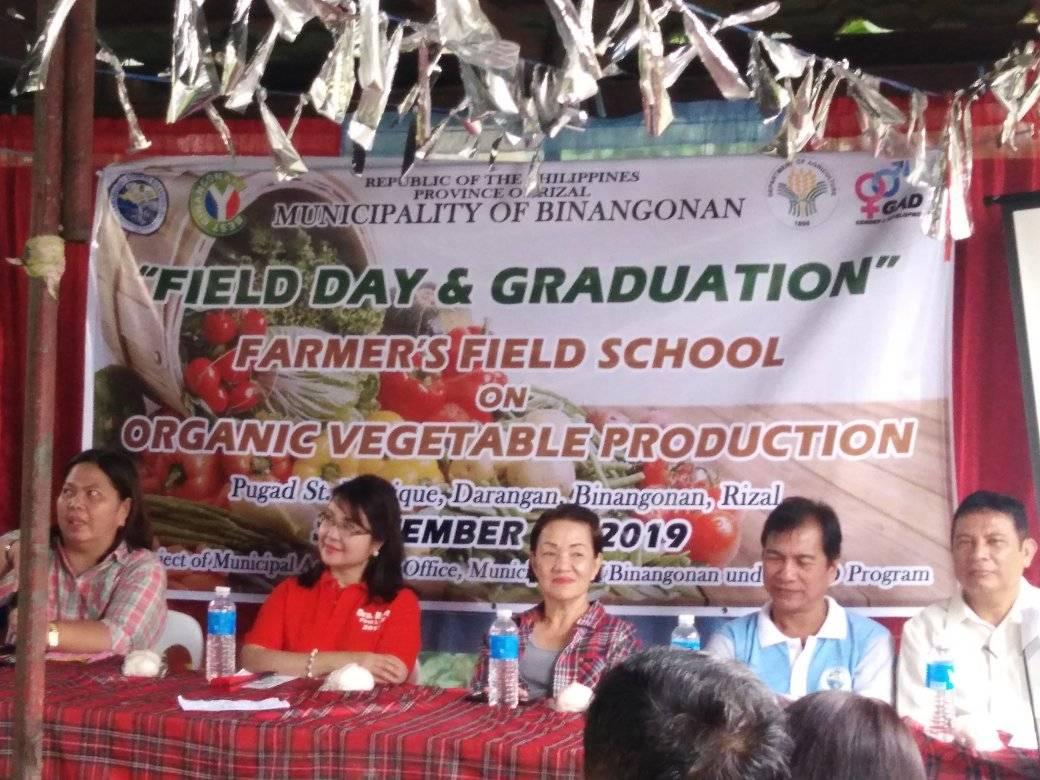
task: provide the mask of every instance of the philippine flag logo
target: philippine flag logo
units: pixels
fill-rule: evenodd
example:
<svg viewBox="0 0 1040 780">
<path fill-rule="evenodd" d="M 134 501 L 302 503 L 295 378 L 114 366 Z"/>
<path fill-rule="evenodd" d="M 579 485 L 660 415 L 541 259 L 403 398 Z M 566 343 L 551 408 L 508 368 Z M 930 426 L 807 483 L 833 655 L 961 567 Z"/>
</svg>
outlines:
<svg viewBox="0 0 1040 780">
<path fill-rule="evenodd" d="M 194 223 L 203 233 L 215 237 L 221 237 L 231 235 L 239 231 L 245 224 L 245 219 L 242 213 L 242 193 L 245 185 L 241 178 L 225 171 L 209 172 L 198 179 L 192 188 L 189 200 L 189 212 Z"/>
</svg>

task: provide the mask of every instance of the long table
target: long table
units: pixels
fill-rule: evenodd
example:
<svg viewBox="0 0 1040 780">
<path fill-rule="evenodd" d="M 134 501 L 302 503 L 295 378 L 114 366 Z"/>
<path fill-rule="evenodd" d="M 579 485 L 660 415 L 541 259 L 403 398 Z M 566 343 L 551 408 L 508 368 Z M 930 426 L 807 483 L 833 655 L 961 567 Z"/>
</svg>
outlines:
<svg viewBox="0 0 1040 780">
<path fill-rule="evenodd" d="M 295 680 L 268 691 L 240 690 L 230 694 L 212 691 L 198 673 L 176 673 L 160 679 L 126 679 L 114 661 L 88 665 L 47 663 L 43 747 L 46 777 L 132 778 L 488 778 L 492 780 L 531 778 L 581 778 L 583 716 L 559 713 L 540 702 L 510 711 L 464 700 L 464 692 L 408 685 L 384 686 L 362 693 L 321 692 L 315 680 Z M 287 710 L 212 713 L 182 712 L 177 703 L 178 694 L 187 698 L 285 698 L 292 706 Z M 15 705 L 13 669 L 0 669 L 0 777 L 10 777 L 12 769 L 12 722 Z"/>
<path fill-rule="evenodd" d="M 973 780 L 1040 780 L 1040 752 L 1008 747 L 1006 738 L 1003 750 L 981 753 L 957 743 L 945 743 L 929 738 L 918 724 L 907 722 L 923 756 L 927 777 L 931 780 L 962 780 L 966 778 Z"/>
</svg>

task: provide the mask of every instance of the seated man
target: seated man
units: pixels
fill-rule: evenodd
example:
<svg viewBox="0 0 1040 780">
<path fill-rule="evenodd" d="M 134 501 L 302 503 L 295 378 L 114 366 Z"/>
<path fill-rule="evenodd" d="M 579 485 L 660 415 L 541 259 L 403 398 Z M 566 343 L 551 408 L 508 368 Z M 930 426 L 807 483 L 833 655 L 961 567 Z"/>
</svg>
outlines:
<svg viewBox="0 0 1040 780">
<path fill-rule="evenodd" d="M 1040 610 L 1040 590 L 1022 579 L 1037 550 L 1037 542 L 1028 537 L 1028 522 L 1023 505 L 1013 497 L 981 490 L 968 496 L 954 512 L 951 537 L 954 572 L 961 589 L 954 596 L 924 609 L 904 625 L 898 668 L 898 709 L 900 714 L 927 725 L 932 717 L 933 697 L 925 685 L 926 664 L 934 647 L 945 643 L 954 665 L 954 702 L 957 716 L 973 715 L 984 719 L 996 729 L 1011 733 L 1019 744 L 1036 744 L 1022 645 L 1023 621 L 1032 610 Z M 1036 661 L 1029 669 L 1040 668 Z M 1038 679 L 1032 679 L 1035 691 Z"/>
<path fill-rule="evenodd" d="M 771 600 L 757 612 L 730 621 L 708 641 L 707 651 L 720 657 L 737 659 L 748 665 L 774 692 L 795 699 L 811 692 L 832 689 L 848 690 L 892 702 L 893 652 L 891 633 L 877 622 L 848 612 L 825 593 L 837 576 L 842 537 L 838 517 L 828 505 L 800 497 L 788 497 L 768 515 L 760 538 L 763 549 L 763 582 Z"/>
<path fill-rule="evenodd" d="M 689 651 L 658 647 L 631 656 L 604 674 L 588 711 L 584 735 L 585 770 L 587 780 L 652 780 L 656 778 L 711 778 L 715 780 L 784 780 L 789 777 L 787 762 L 792 743 L 786 732 L 783 714 L 776 700 L 756 678 L 740 665 Z"/>
</svg>

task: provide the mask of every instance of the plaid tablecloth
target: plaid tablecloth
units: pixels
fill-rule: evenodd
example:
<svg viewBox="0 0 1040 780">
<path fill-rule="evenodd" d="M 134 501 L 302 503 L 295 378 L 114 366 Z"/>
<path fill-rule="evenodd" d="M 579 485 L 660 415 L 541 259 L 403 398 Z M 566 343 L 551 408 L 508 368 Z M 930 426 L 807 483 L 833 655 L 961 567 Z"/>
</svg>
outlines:
<svg viewBox="0 0 1040 780">
<path fill-rule="evenodd" d="M 979 753 L 957 744 L 942 742 L 929 738 L 917 724 L 907 721 L 922 754 L 929 780 L 1015 780 L 1022 778 L 1029 780 L 1040 780 L 1040 752 L 1010 748 L 995 752 Z"/>
<path fill-rule="evenodd" d="M 557 713 L 541 702 L 511 712 L 463 700 L 464 691 L 408 686 L 379 686 L 372 692 L 344 694 L 318 691 L 317 681 L 297 680 L 267 691 L 212 692 L 199 674 L 182 673 L 155 680 L 130 680 L 121 676 L 116 662 L 86 665 L 51 663 L 47 664 L 43 748 L 46 777 L 107 778 L 445 778 L 581 778 L 583 716 Z M 190 698 L 286 698 L 292 707 L 283 711 L 206 713 L 182 712 L 177 705 L 178 694 Z M 11 776 L 12 721 L 15 705 L 13 668 L 0 669 L 0 777 Z"/>
</svg>

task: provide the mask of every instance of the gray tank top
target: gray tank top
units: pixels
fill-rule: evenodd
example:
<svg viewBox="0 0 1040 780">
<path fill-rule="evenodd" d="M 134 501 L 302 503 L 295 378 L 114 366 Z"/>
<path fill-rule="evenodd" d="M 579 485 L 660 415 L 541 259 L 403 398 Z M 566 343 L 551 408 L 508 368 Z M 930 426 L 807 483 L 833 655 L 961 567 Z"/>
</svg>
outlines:
<svg viewBox="0 0 1040 780">
<path fill-rule="evenodd" d="M 552 686 L 553 671 L 557 658 L 563 650 L 548 650 L 538 647 L 533 640 L 529 640 L 519 661 L 519 673 L 522 681 L 532 699 L 549 697 L 553 695 Z"/>
</svg>

